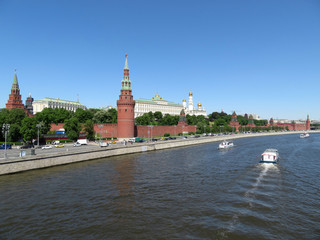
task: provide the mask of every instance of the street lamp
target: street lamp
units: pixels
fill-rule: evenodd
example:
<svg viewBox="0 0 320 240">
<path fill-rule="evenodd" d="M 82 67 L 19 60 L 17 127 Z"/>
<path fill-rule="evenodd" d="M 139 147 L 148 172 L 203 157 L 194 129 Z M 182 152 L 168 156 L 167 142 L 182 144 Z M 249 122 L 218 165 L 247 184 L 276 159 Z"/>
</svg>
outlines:
<svg viewBox="0 0 320 240">
<path fill-rule="evenodd" d="M 3 134 L 5 134 L 5 147 L 4 158 L 7 159 L 7 133 L 8 133 L 10 128 L 10 124 L 3 124 L 2 129 Z"/>
<path fill-rule="evenodd" d="M 101 145 L 102 132 L 102 128 L 104 125 L 103 124 L 99 124 L 98 127 L 99 127 L 100 137 L 100 141 L 99 141 Z"/>
<path fill-rule="evenodd" d="M 39 131 L 42 126 L 42 123 L 37 124 L 36 126 L 38 129 L 38 134 L 37 145 L 39 149 L 39 140 L 40 142 L 39 135 Z"/>
<path fill-rule="evenodd" d="M 148 130 L 148 138 L 149 136 L 149 132 L 150 134 L 150 138 L 152 142 L 152 133 L 153 125 L 148 125 L 149 128 L 150 126 L 151 131 Z"/>
</svg>

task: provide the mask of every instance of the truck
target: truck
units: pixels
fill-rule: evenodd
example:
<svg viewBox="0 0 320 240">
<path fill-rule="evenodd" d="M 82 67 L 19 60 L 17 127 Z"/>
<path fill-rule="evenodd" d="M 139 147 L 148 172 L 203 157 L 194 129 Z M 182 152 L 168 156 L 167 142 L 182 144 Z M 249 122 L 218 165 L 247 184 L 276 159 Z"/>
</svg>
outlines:
<svg viewBox="0 0 320 240">
<path fill-rule="evenodd" d="M 79 139 L 76 141 L 82 145 L 87 145 L 88 144 L 88 140 L 86 139 Z"/>
</svg>

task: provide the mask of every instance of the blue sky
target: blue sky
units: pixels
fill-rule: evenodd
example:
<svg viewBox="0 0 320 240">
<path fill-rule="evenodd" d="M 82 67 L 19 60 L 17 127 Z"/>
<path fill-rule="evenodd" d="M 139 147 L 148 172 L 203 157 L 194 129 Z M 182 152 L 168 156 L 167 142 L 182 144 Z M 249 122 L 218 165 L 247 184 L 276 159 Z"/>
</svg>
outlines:
<svg viewBox="0 0 320 240">
<path fill-rule="evenodd" d="M 119 96 L 125 58 L 127 52 L 134 98 L 151 98 L 158 92 L 164 99 L 179 103 L 188 98 L 189 91 L 193 91 L 195 103 L 201 102 L 208 112 L 219 111 L 257 114 L 264 118 L 277 118 L 300 119 L 310 113 L 310 118 L 320 120 L 319 104 L 320 100 L 320 1 L 316 0 L 233 0 L 191 1 L 187 0 L 153 1 L 69 0 L 0 0 L 0 108 L 5 107 L 11 87 L 15 68 L 24 102 L 30 92 L 35 100 L 50 97 L 76 101 L 78 94 L 80 102 L 88 107 L 115 106 Z"/>
</svg>

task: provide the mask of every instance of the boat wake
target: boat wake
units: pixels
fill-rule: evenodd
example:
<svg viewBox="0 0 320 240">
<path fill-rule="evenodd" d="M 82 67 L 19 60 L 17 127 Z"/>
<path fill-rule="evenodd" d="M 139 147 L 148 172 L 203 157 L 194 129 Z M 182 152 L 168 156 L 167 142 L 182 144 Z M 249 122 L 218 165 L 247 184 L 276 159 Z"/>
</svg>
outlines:
<svg viewBox="0 0 320 240">
<path fill-rule="evenodd" d="M 261 182 L 267 174 L 267 173 L 270 169 L 277 170 L 278 170 L 278 166 L 270 163 L 262 163 L 257 167 L 261 168 L 261 171 L 258 177 L 257 177 L 255 182 L 252 186 L 252 188 L 245 192 L 244 196 L 248 199 L 249 207 L 252 208 L 253 206 L 254 195 L 255 191 L 261 183 Z"/>
<path fill-rule="evenodd" d="M 278 166 L 273 164 L 267 163 L 261 163 L 256 167 L 260 169 L 262 169 L 261 170 L 258 177 L 257 177 L 252 185 L 252 187 L 244 193 L 244 196 L 249 205 L 249 208 L 253 208 L 255 199 L 255 192 L 261 184 L 261 183 L 270 170 L 277 171 L 279 171 Z M 238 222 L 240 217 L 245 214 L 246 214 L 246 210 L 242 210 L 234 214 L 230 220 L 230 221 L 226 228 L 227 230 L 220 233 L 221 238 L 225 237 L 227 232 L 233 232 Z"/>
</svg>

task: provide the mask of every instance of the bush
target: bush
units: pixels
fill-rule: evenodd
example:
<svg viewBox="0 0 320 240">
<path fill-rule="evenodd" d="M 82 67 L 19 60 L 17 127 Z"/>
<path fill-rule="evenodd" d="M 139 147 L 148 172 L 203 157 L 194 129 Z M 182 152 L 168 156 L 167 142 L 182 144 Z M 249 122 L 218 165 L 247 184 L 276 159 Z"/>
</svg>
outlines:
<svg viewBox="0 0 320 240">
<path fill-rule="evenodd" d="M 166 133 L 165 132 L 164 137 L 169 137 L 170 135 L 170 133 Z"/>
<path fill-rule="evenodd" d="M 182 136 L 182 133 L 178 133 L 178 136 Z"/>
<path fill-rule="evenodd" d="M 195 135 L 195 133 L 193 132 L 189 132 L 188 135 Z"/>
</svg>

